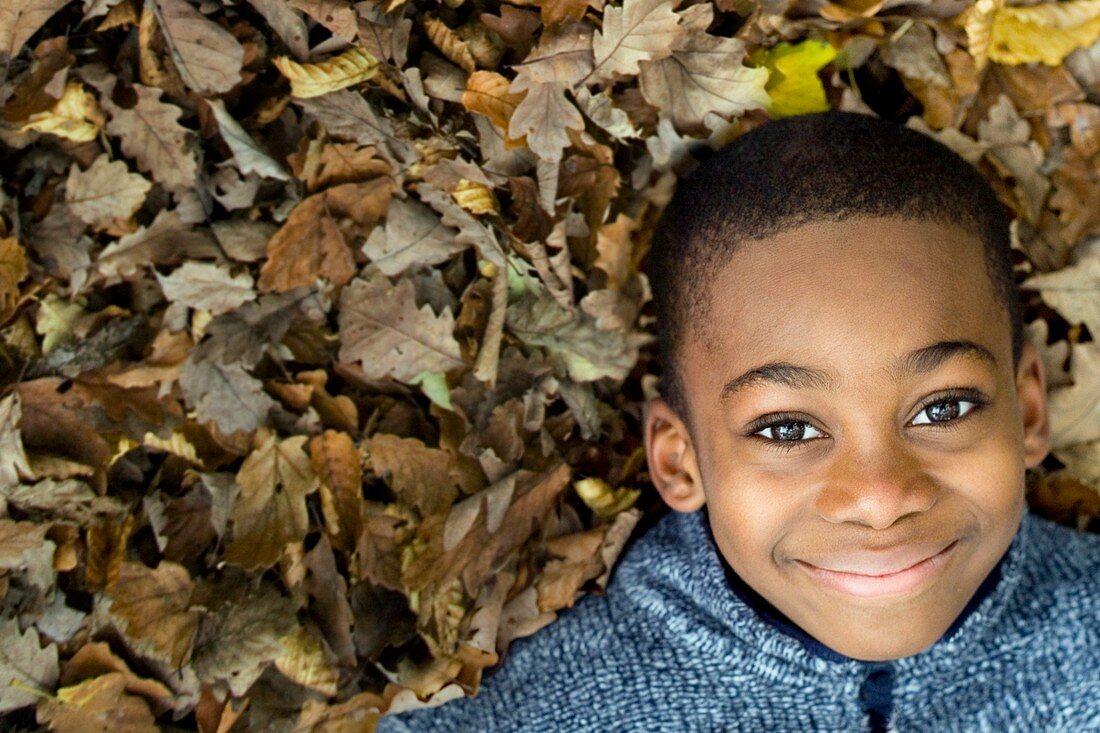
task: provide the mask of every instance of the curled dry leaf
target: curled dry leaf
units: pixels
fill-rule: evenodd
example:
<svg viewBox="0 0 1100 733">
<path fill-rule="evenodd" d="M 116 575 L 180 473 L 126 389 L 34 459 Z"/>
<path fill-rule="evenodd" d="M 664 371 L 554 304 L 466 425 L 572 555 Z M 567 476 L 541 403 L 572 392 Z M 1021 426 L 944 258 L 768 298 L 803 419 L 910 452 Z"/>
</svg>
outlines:
<svg viewBox="0 0 1100 733">
<path fill-rule="evenodd" d="M 278 57 L 272 61 L 279 70 L 291 83 L 291 92 L 295 97 L 304 98 L 316 97 L 351 86 L 373 78 L 378 71 L 379 61 L 361 47 L 354 46 L 344 52 L 323 62 L 312 64 L 301 64 L 287 57 Z"/>
<path fill-rule="evenodd" d="M 148 705 L 143 698 L 126 693 L 127 678 L 122 672 L 112 672 L 59 690 L 55 698 L 40 700 L 37 710 L 37 718 L 40 723 L 47 723 L 50 730 L 59 733 L 83 733 L 87 731 L 117 731 L 121 733 L 154 733 L 157 729 L 154 718 Z"/>
</svg>

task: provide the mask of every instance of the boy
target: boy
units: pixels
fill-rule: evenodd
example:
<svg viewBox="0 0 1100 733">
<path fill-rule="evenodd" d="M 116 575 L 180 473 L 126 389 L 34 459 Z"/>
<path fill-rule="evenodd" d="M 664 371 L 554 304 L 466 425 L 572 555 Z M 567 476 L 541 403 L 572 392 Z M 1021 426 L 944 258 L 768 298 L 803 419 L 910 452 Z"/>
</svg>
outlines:
<svg viewBox="0 0 1100 733">
<path fill-rule="evenodd" d="M 929 136 L 867 115 L 829 112 L 770 122 L 734 140 L 681 181 L 652 238 L 648 265 L 658 321 L 663 396 L 647 404 L 645 443 L 652 482 L 673 511 L 624 552 L 604 596 L 587 595 L 548 627 L 513 644 L 503 665 L 486 674 L 478 696 L 382 719 L 378 731 L 1100 731 L 1100 539 L 1028 513 L 1024 469 L 1037 466 L 1047 453 L 1049 428 L 1041 358 L 1023 337 L 1005 214 L 993 191 L 971 166 Z"/>
</svg>

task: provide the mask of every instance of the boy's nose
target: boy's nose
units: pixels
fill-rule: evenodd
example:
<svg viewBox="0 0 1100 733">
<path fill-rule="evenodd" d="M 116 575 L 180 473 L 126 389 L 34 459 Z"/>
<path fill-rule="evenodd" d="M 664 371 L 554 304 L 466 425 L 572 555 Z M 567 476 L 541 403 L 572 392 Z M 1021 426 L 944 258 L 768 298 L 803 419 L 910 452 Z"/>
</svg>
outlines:
<svg viewBox="0 0 1100 733">
<path fill-rule="evenodd" d="M 885 529 L 907 515 L 927 511 L 936 503 L 942 488 L 923 468 L 917 457 L 898 439 L 880 442 L 873 446 L 854 446 L 837 456 L 816 499 L 816 509 L 823 518 L 834 523 L 853 522 L 877 529 Z"/>
</svg>

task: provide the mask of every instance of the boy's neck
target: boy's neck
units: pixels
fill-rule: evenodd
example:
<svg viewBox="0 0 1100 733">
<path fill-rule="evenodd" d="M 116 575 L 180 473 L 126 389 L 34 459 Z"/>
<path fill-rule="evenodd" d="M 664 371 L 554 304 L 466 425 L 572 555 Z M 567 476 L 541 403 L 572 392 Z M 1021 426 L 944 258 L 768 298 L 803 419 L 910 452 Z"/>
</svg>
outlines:
<svg viewBox="0 0 1100 733">
<path fill-rule="evenodd" d="M 708 510 L 705 505 L 701 510 L 704 514 L 704 527 L 714 552 L 718 555 L 724 569 L 728 585 L 735 594 L 764 620 L 782 632 L 798 640 L 811 652 L 830 661 L 842 662 L 859 661 L 840 653 L 816 639 L 791 620 L 744 581 L 729 564 L 716 544 L 710 524 Z M 966 619 L 981 602 L 987 596 L 993 591 L 1001 577 L 1001 567 L 1008 553 L 1007 550 L 979 586 L 970 600 L 941 638 L 948 641 L 958 630 Z"/>
</svg>

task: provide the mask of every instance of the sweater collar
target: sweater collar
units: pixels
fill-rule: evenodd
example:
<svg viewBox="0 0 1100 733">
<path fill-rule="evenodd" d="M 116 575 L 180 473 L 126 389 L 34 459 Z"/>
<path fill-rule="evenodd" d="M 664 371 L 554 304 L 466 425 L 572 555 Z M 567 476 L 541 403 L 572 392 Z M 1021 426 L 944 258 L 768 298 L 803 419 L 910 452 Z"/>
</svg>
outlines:
<svg viewBox="0 0 1100 733">
<path fill-rule="evenodd" d="M 660 523 L 665 525 L 658 534 L 657 559 L 650 571 L 662 576 L 665 583 L 692 598 L 700 611 L 724 627 L 748 647 L 787 661 L 796 667 L 822 672 L 834 667 L 859 668 L 880 663 L 853 659 L 833 650 L 809 635 L 753 590 L 728 567 L 714 540 L 705 508 L 689 513 L 673 512 Z M 922 652 L 896 661 L 900 666 L 913 667 L 928 665 L 942 668 L 979 653 L 991 635 L 999 634 L 1002 617 L 1024 573 L 1025 556 L 1034 527 L 1031 514 L 1025 509 L 1021 524 L 1009 547 L 981 584 L 970 601 L 941 639 Z"/>
</svg>

